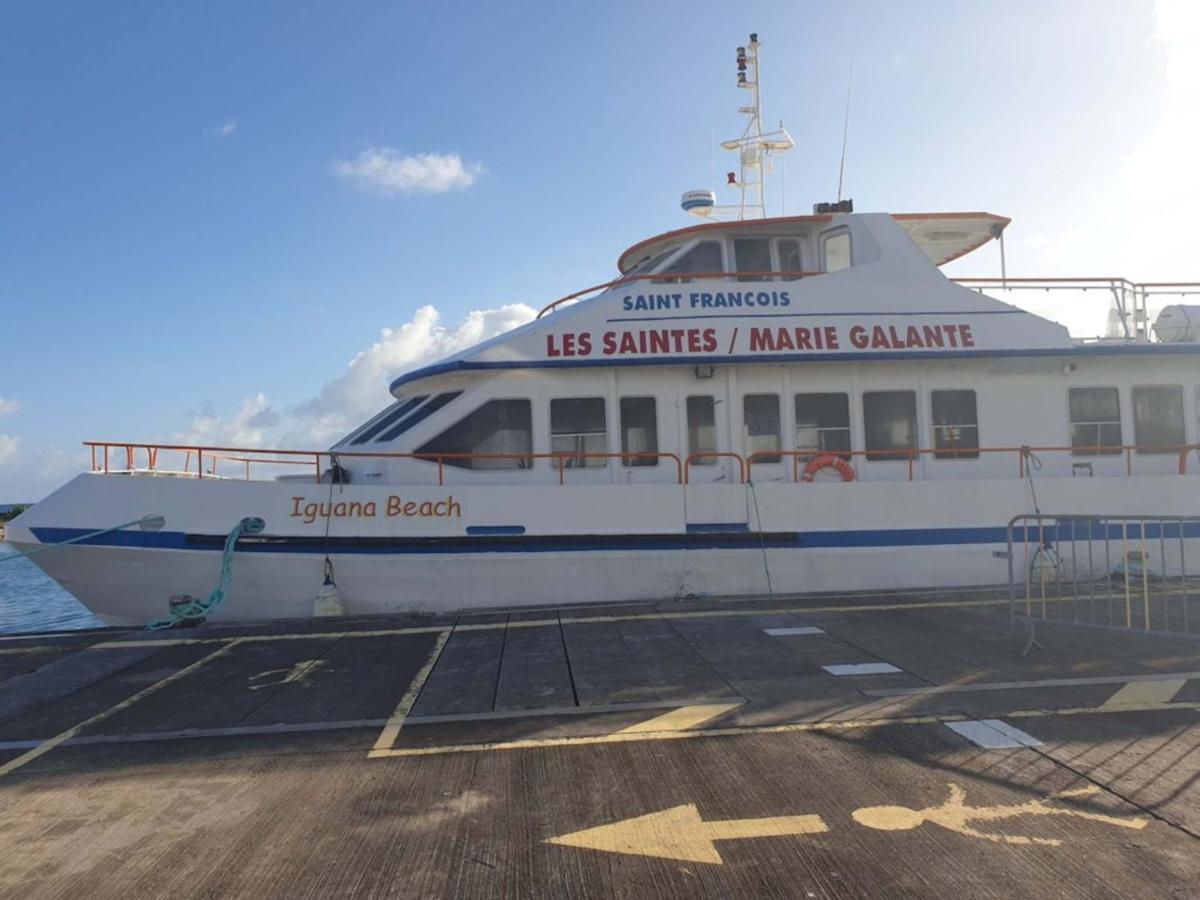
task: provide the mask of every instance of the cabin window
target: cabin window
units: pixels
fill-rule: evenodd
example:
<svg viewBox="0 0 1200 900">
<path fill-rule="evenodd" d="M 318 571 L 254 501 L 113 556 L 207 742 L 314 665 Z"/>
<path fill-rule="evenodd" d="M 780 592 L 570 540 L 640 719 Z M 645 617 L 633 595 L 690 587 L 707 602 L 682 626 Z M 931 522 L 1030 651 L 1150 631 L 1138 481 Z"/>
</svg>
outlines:
<svg viewBox="0 0 1200 900">
<path fill-rule="evenodd" d="M 777 242 L 777 249 L 779 260 L 779 271 L 794 274 L 781 276 L 781 280 L 795 280 L 800 277 L 799 273 L 803 272 L 800 241 L 792 239 L 782 239 Z"/>
<path fill-rule="evenodd" d="M 376 442 L 387 442 L 394 439 L 441 409 L 461 395 L 462 391 L 454 391 L 439 394 L 417 409 L 410 415 L 402 419 L 378 437 Z"/>
<path fill-rule="evenodd" d="M 621 439 L 621 453 L 640 453 L 649 454 L 658 452 L 658 440 L 655 397 L 622 397 L 620 401 Z M 640 456 L 638 457 L 623 457 L 622 464 L 626 467 L 642 467 L 658 465 L 658 456 Z"/>
<path fill-rule="evenodd" d="M 688 452 L 690 457 L 700 453 L 715 453 L 717 448 L 715 421 L 715 401 L 712 395 L 688 396 L 686 404 L 688 435 Z M 717 459 L 712 456 L 705 456 L 692 460 L 692 465 L 716 465 Z"/>
<path fill-rule="evenodd" d="M 865 445 L 868 460 L 905 459 L 917 446 L 916 394 L 912 391 L 880 391 L 864 393 L 862 398 L 864 415 Z"/>
<path fill-rule="evenodd" d="M 360 445 L 367 442 L 398 421 L 427 399 L 428 395 L 420 395 L 398 403 L 379 416 L 353 439 L 351 443 L 355 445 Z"/>
<path fill-rule="evenodd" d="M 707 275 L 723 272 L 723 261 L 721 245 L 718 241 L 705 241 L 697 244 L 664 270 L 663 275 L 686 275 L 696 273 Z M 655 283 L 662 283 L 667 280 L 673 283 L 687 283 L 690 279 L 686 277 L 667 279 L 655 279 Z"/>
<path fill-rule="evenodd" d="M 797 450 L 818 453 L 833 453 L 848 459 L 851 447 L 850 439 L 849 400 L 847 393 L 830 393 L 795 394 L 795 445 Z"/>
<path fill-rule="evenodd" d="M 607 453 L 605 399 L 600 397 L 586 398 L 551 399 L 550 407 L 551 452 L 569 454 Z M 603 467 L 608 465 L 607 457 L 574 456 L 555 460 L 555 467 L 578 468 Z"/>
<path fill-rule="evenodd" d="M 648 273 L 653 271 L 669 257 L 677 251 L 680 247 L 676 246 L 667 250 L 652 257 L 645 259 L 629 270 L 625 272 L 623 277 L 629 277 Z"/>
<path fill-rule="evenodd" d="M 780 406 L 778 394 L 748 394 L 743 398 L 744 414 L 744 447 L 747 457 L 756 453 L 763 454 L 754 461 L 766 463 L 778 463 L 781 457 L 777 454 L 781 449 Z"/>
<path fill-rule="evenodd" d="M 822 252 L 824 259 L 824 271 L 833 272 L 848 268 L 852 264 L 851 249 L 851 240 L 849 232 L 845 230 L 826 234 L 822 241 Z"/>
<path fill-rule="evenodd" d="M 772 271 L 770 248 L 770 241 L 766 238 L 739 238 L 733 240 L 734 258 L 734 267 L 737 272 L 756 273 L 763 273 Z M 737 281 L 761 281 L 770 280 L 768 276 L 754 274 L 738 277 Z"/>
<path fill-rule="evenodd" d="M 1132 388 L 1135 435 L 1139 453 L 1178 453 L 1185 441 L 1183 386 L 1145 386 Z"/>
<path fill-rule="evenodd" d="M 1072 388 L 1069 392 L 1071 443 L 1074 455 L 1090 456 L 1120 454 L 1122 445 L 1121 421 L 1118 388 Z"/>
<path fill-rule="evenodd" d="M 936 390 L 931 392 L 931 398 L 935 459 L 974 459 L 979 457 L 979 439 L 976 397 L 974 390 Z"/>
<path fill-rule="evenodd" d="M 443 464 L 459 468 L 481 470 L 527 469 L 532 467 L 532 441 L 531 402 L 527 399 L 489 401 L 419 448 L 416 453 L 421 455 L 452 454 L 499 454 L 497 458 L 445 458 Z"/>
</svg>

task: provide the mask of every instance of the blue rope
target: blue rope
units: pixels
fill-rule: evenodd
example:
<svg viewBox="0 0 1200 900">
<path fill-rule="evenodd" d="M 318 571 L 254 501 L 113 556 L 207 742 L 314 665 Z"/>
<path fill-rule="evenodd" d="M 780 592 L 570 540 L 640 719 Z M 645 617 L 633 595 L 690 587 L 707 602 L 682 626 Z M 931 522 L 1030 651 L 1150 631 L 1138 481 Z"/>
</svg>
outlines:
<svg viewBox="0 0 1200 900">
<path fill-rule="evenodd" d="M 206 600 L 192 599 L 189 603 L 170 607 L 169 617 L 149 623 L 148 629 L 155 630 L 169 628 L 182 623 L 203 618 L 218 608 L 224 601 L 232 579 L 232 569 L 233 557 L 237 542 L 243 534 L 259 534 L 265 527 L 264 519 L 256 517 L 245 517 L 229 533 L 225 542 L 218 582 Z"/>
</svg>

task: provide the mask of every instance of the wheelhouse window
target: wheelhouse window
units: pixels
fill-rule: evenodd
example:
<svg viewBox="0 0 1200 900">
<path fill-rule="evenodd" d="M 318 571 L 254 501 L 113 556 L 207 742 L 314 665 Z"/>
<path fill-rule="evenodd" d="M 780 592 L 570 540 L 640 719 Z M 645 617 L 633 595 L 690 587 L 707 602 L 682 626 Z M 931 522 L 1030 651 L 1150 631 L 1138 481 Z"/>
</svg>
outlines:
<svg viewBox="0 0 1200 900">
<path fill-rule="evenodd" d="M 917 446 L 916 394 L 912 391 L 880 391 L 876 392 L 865 392 L 862 396 L 867 459 L 872 461 L 906 459 Z"/>
<path fill-rule="evenodd" d="M 833 453 L 848 459 L 851 447 L 848 395 L 843 392 L 796 394 L 794 399 L 795 407 L 795 445 L 797 450 L 818 453 Z"/>
<path fill-rule="evenodd" d="M 744 448 L 747 456 L 759 453 L 763 454 L 754 461 L 766 463 L 778 463 L 781 457 L 778 453 L 781 449 L 780 406 L 778 394 L 748 394 L 743 398 L 744 416 Z"/>
<path fill-rule="evenodd" d="M 532 441 L 531 404 L 528 399 L 490 400 L 420 447 L 415 453 L 422 455 L 453 454 L 499 454 L 499 457 L 445 458 L 444 465 L 460 468 L 482 470 L 527 469 L 532 467 Z"/>
<path fill-rule="evenodd" d="M 664 270 L 661 274 L 666 275 L 686 276 L 694 273 L 704 275 L 723 272 L 723 259 L 721 245 L 718 241 L 704 241 L 697 244 Z M 656 284 L 668 280 L 672 283 L 687 283 L 690 279 L 686 277 L 668 279 L 655 279 Z"/>
<path fill-rule="evenodd" d="M 652 257 L 646 258 L 625 273 L 623 277 L 627 278 L 633 276 L 640 275 L 652 272 L 668 258 L 674 254 L 680 247 L 676 246 L 667 250 Z"/>
<path fill-rule="evenodd" d="M 935 454 L 936 459 L 974 459 L 979 457 L 979 436 L 976 397 L 974 390 L 936 390 L 931 392 L 931 405 Z"/>
<path fill-rule="evenodd" d="M 552 399 L 550 405 L 551 449 L 552 453 L 577 454 L 606 453 L 608 449 L 606 433 L 605 398 L 586 398 Z M 597 468 L 607 466 L 608 461 L 606 457 L 573 456 L 555 460 L 554 465 L 569 468 Z"/>
<path fill-rule="evenodd" d="M 825 234 L 822 240 L 822 253 L 824 260 L 824 272 L 834 272 L 850 267 L 852 263 L 850 233 L 845 230 Z"/>
<path fill-rule="evenodd" d="M 408 414 L 427 399 L 429 395 L 419 395 L 397 403 L 378 416 L 355 436 L 351 441 L 351 445 L 361 445 L 371 440 Z"/>
<path fill-rule="evenodd" d="M 799 273 L 803 272 L 800 242 L 794 239 L 781 239 L 776 242 L 779 261 L 779 271 L 794 274 L 781 276 L 781 280 L 795 280 L 801 277 Z"/>
<path fill-rule="evenodd" d="M 401 419 L 377 438 L 377 442 L 387 442 L 393 440 L 433 414 L 440 410 L 461 395 L 462 391 L 453 391 L 439 394 L 419 407 L 409 415 Z"/>
<path fill-rule="evenodd" d="M 1144 386 L 1132 388 L 1135 436 L 1138 452 L 1147 454 L 1178 453 L 1181 446 L 1186 443 L 1185 434 L 1183 386 Z"/>
<path fill-rule="evenodd" d="M 620 402 L 621 451 L 625 454 L 652 454 L 658 452 L 658 440 L 655 397 L 622 397 Z M 627 467 L 642 467 L 658 465 L 658 456 L 628 456 L 622 458 L 622 466 Z"/>
<path fill-rule="evenodd" d="M 740 273 L 763 273 L 772 271 L 771 261 L 770 244 L 769 238 L 739 238 L 733 240 L 734 260 L 734 269 Z M 760 281 L 769 280 L 768 276 L 751 274 L 739 277 L 737 281 Z"/>
<path fill-rule="evenodd" d="M 1118 388 L 1072 388 L 1069 392 L 1071 443 L 1074 455 L 1088 456 L 1120 454 L 1122 445 L 1122 432 Z"/>
<path fill-rule="evenodd" d="M 686 403 L 688 438 L 688 456 L 703 453 L 713 453 L 717 451 L 715 420 L 715 402 L 712 395 L 688 396 Z M 703 456 L 692 460 L 692 465 L 716 465 L 717 459 L 712 456 Z"/>
</svg>

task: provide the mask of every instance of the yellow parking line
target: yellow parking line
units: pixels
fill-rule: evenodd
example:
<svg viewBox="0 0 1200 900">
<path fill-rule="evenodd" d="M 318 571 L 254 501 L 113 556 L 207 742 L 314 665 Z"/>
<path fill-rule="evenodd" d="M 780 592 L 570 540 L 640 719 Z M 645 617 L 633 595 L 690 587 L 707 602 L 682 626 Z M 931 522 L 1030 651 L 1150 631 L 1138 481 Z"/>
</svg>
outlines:
<svg viewBox="0 0 1200 900">
<path fill-rule="evenodd" d="M 1130 682 L 1114 693 L 1102 706 L 1106 707 L 1125 707 L 1139 705 L 1169 703 L 1186 684 L 1186 680 L 1167 680 Z"/>
<path fill-rule="evenodd" d="M 700 704 L 680 707 L 618 731 L 617 734 L 631 734 L 651 732 L 677 731 L 690 729 L 730 711 L 741 705 L 740 701 L 728 703 Z"/>
<path fill-rule="evenodd" d="M 368 758 L 384 755 L 392 748 L 425 683 L 437 662 L 453 629 L 444 629 L 437 638 L 426 662 L 413 678 L 408 688 L 380 733 L 373 748 L 368 754 Z"/>
<path fill-rule="evenodd" d="M 182 668 L 163 678 L 132 696 L 43 742 L 36 747 L 0 766 L 0 777 L 11 773 L 79 734 L 82 730 L 103 720 L 127 708 L 169 684 L 197 670 L 212 660 L 228 653 L 237 645 L 238 641 L 234 640 L 191 664 Z"/>
</svg>

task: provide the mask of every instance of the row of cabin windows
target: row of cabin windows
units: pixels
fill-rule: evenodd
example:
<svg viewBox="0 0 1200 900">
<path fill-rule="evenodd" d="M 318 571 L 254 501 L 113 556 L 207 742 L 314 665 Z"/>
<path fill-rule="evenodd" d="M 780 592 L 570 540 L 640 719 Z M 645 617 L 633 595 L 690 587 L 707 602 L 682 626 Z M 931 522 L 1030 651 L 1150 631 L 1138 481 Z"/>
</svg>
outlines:
<svg viewBox="0 0 1200 900">
<path fill-rule="evenodd" d="M 1177 453 L 1186 442 L 1183 386 L 1134 386 L 1131 391 L 1133 409 L 1134 441 L 1140 453 Z M 1071 444 L 1075 455 L 1114 455 L 1122 452 L 1123 440 L 1119 390 L 1114 387 L 1070 389 Z"/>
<path fill-rule="evenodd" d="M 738 281 L 761 281 L 766 277 L 762 273 L 781 272 L 780 280 L 795 280 L 804 272 L 800 241 L 795 238 L 734 238 L 730 243 L 729 272 L 746 273 L 739 276 Z M 715 240 L 705 240 L 694 245 L 658 274 L 676 276 L 672 279 L 655 279 L 655 283 L 686 283 L 690 279 L 679 276 L 720 274 L 726 270 L 722 242 Z M 841 229 L 824 234 L 820 240 L 825 272 L 837 271 L 851 266 L 851 239 L 848 231 Z M 626 273 L 626 277 L 655 271 L 679 248 L 673 248 L 640 264 Z"/>
<path fill-rule="evenodd" d="M 475 455 L 470 459 L 445 458 L 444 464 L 472 469 L 529 469 L 533 444 L 531 402 L 527 399 L 491 400 L 417 449 L 417 454 Z M 608 466 L 606 400 L 602 397 L 551 399 L 550 404 L 550 452 L 565 456 L 555 464 L 571 468 L 595 468 Z M 898 459 L 919 447 L 916 391 L 865 391 L 861 396 L 866 459 Z M 842 391 L 794 394 L 794 446 L 798 451 L 851 455 L 850 395 Z M 1075 455 L 1120 454 L 1123 442 L 1118 388 L 1108 388 L 1071 388 L 1069 394 L 1071 445 Z M 1179 386 L 1145 386 L 1132 388 L 1135 440 L 1142 453 L 1175 453 L 1185 441 L 1183 388 Z M 931 390 L 929 400 L 935 459 L 978 459 L 980 440 L 975 390 Z M 622 397 L 618 405 L 623 467 L 657 466 L 659 445 L 655 397 Z M 743 396 L 743 445 L 745 453 L 765 463 L 781 461 L 783 448 L 780 394 L 754 393 Z M 696 466 L 716 464 L 718 447 L 714 396 L 696 395 L 686 398 L 687 448 Z M 358 444 L 377 433 L 386 435 L 414 424 L 402 414 L 384 416 L 353 441 Z M 412 398 L 399 406 L 416 405 L 423 418 L 459 395 L 452 391 L 421 407 L 424 398 Z"/>
</svg>

